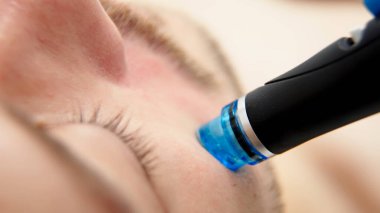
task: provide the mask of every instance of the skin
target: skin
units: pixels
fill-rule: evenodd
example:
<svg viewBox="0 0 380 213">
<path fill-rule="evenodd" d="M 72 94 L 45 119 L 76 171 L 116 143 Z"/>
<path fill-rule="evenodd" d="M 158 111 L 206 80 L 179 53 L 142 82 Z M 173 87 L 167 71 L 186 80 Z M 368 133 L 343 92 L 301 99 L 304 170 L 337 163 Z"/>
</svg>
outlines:
<svg viewBox="0 0 380 213">
<path fill-rule="evenodd" d="M 163 32 L 170 32 L 175 24 L 163 19 L 151 19 L 158 16 L 150 11 L 136 6 L 115 5 L 108 1 L 102 1 L 103 5 L 96 1 L 36 0 L 32 1 L 12 0 L 0 0 L 0 142 L 2 149 L 0 171 L 0 212 L 7 212 L 272 212 L 279 211 L 279 200 L 272 173 L 267 163 L 252 167 L 247 167 L 234 174 L 226 169 L 201 147 L 195 136 L 196 128 L 219 114 L 220 107 L 237 97 L 236 86 L 231 80 L 231 74 L 223 71 L 216 59 L 207 54 L 203 60 L 199 55 L 212 50 L 201 42 L 195 42 L 193 46 L 184 44 L 174 47 L 168 43 L 178 43 L 174 37 L 149 39 L 149 23 L 138 30 L 138 25 L 130 25 L 132 19 L 121 20 L 126 10 L 113 10 L 112 6 L 129 10 L 138 15 L 139 23 L 150 16 L 152 25 L 160 25 Z M 187 34 L 196 41 L 208 40 L 206 36 L 199 34 Z M 190 58 L 194 63 L 184 63 Z M 186 25 L 191 33 L 192 25 Z M 181 57 L 181 53 L 186 53 L 187 57 Z M 194 48 L 199 54 L 191 53 Z"/>
</svg>

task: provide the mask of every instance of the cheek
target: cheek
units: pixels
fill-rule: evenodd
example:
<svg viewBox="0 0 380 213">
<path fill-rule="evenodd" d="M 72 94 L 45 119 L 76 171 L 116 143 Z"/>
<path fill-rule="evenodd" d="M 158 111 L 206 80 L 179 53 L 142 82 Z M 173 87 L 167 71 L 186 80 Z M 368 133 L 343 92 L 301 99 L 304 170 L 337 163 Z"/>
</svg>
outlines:
<svg viewBox="0 0 380 213">
<path fill-rule="evenodd" d="M 148 147 L 152 147 L 152 150 L 146 158 L 155 160 L 149 162 L 149 176 L 159 196 L 171 212 L 202 212 L 212 209 L 216 212 L 256 212 L 262 210 L 264 206 L 269 204 L 262 199 L 268 195 L 268 188 L 264 181 L 272 177 L 271 173 L 264 169 L 264 166 L 248 167 L 237 173 L 230 172 L 202 147 L 196 139 L 195 133 L 203 119 L 195 119 L 191 116 L 195 114 L 200 117 L 209 118 L 214 116 L 212 111 L 216 109 L 219 114 L 219 107 L 215 107 L 215 102 L 206 106 L 198 105 L 200 111 L 211 108 L 205 115 L 195 112 L 187 111 L 188 109 L 179 104 L 178 99 L 174 101 L 168 99 L 176 94 L 180 89 L 179 90 L 164 91 L 160 94 L 152 93 L 137 94 L 136 110 L 138 119 L 144 128 L 143 133 L 147 139 Z M 156 80 L 162 84 L 160 75 L 155 78 L 149 78 L 134 85 L 137 91 L 142 91 L 136 87 L 143 87 L 145 93 L 146 81 L 154 85 Z M 192 96 L 195 100 L 206 99 L 203 95 L 199 94 Z M 168 81 L 166 86 L 177 84 Z M 191 102 L 191 98 L 183 97 L 187 101 Z"/>
<path fill-rule="evenodd" d="M 151 135 L 154 140 L 151 145 L 154 149 L 149 155 L 154 155 L 155 163 L 149 168 L 152 168 L 149 175 L 155 188 L 165 205 L 167 205 L 169 210 L 173 212 L 204 212 L 211 209 L 215 212 L 241 212 L 258 211 L 263 206 L 261 196 L 267 194 L 263 190 L 260 179 L 267 177 L 272 174 L 265 173 L 261 167 L 251 168 L 247 168 L 237 173 L 230 172 L 217 161 L 196 141 L 195 136 L 173 126 L 161 126 L 160 132 Z"/>
</svg>

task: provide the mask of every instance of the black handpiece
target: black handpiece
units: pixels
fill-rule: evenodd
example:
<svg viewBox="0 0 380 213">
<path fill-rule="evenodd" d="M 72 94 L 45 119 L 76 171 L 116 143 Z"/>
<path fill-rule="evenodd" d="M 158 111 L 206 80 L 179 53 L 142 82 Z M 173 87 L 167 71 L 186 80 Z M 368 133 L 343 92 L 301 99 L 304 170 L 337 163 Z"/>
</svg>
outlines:
<svg viewBox="0 0 380 213">
<path fill-rule="evenodd" d="M 380 111 L 380 20 L 374 19 L 367 24 L 366 28 L 358 32 L 351 38 L 341 38 L 302 64 L 290 71 L 270 81 L 264 85 L 226 106 L 222 110 L 221 116 L 202 126 L 198 132 L 198 137 L 203 146 L 222 163 L 231 170 L 236 170 L 246 164 L 254 165 L 273 156 L 284 152 L 313 138 L 358 120 L 376 113 Z"/>
<path fill-rule="evenodd" d="M 313 138 L 350 123 L 376 113 L 380 111 L 380 21 L 375 19 L 369 22 L 358 41 L 355 41 L 351 38 L 341 38 L 299 66 L 267 83 L 263 86 L 249 93 L 246 97 L 246 109 L 250 124 L 262 144 L 272 153 L 279 154 Z"/>
</svg>

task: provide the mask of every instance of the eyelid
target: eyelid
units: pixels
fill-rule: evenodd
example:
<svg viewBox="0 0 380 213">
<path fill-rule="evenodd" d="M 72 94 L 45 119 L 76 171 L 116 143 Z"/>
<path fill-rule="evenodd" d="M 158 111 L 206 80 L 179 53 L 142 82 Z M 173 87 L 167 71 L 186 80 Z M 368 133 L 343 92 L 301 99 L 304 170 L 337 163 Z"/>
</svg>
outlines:
<svg viewBox="0 0 380 213">
<path fill-rule="evenodd" d="M 104 120 L 100 119 L 100 107 L 97 107 L 94 111 L 90 117 L 86 116 L 83 111 L 80 111 L 79 118 L 73 122 L 78 123 L 95 125 L 105 129 L 116 135 L 122 142 L 128 146 L 135 155 L 137 159 L 140 163 L 148 177 L 150 172 L 155 166 L 153 163 L 156 162 L 156 155 L 150 155 L 154 149 L 153 144 L 146 140 L 140 134 L 140 128 L 130 128 L 131 117 L 122 111 L 116 114 L 109 119 Z"/>
<path fill-rule="evenodd" d="M 80 111 L 80 116 L 78 120 L 79 121 L 78 123 L 90 124 L 94 125 L 99 126 L 109 131 L 117 136 L 123 143 L 127 144 L 131 142 L 135 137 L 136 133 L 135 131 L 129 131 L 130 122 L 130 118 L 126 116 L 126 115 L 123 110 L 119 112 L 113 116 L 111 116 L 111 119 L 103 120 L 99 119 L 100 109 L 100 107 L 97 107 L 92 115 L 88 118 L 85 117 L 83 111 Z"/>
</svg>

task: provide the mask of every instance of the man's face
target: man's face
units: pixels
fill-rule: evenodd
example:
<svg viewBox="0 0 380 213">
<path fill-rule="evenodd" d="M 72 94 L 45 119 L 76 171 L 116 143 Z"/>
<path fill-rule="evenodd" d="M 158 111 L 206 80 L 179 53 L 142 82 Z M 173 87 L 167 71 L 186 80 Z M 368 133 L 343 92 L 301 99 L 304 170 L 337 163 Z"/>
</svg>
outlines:
<svg viewBox="0 0 380 213">
<path fill-rule="evenodd" d="M 173 14 L 166 13 L 159 15 L 148 9 L 103 1 L 103 5 L 96 1 L 36 0 L 32 1 L 12 0 L 0 0 L 0 144 L 2 151 L 0 158 L 0 212 L 259 212 L 272 212 L 278 209 L 278 197 L 271 172 L 267 164 L 246 168 L 234 173 L 226 169 L 205 150 L 201 146 L 195 136 L 196 129 L 203 123 L 218 115 L 221 107 L 236 98 L 236 90 L 229 79 L 228 67 L 220 65 L 226 63 L 205 33 L 182 18 L 173 18 Z"/>
</svg>

